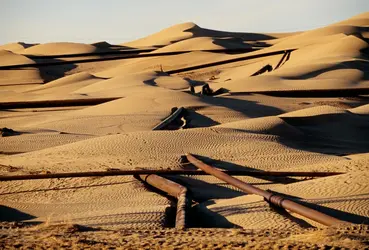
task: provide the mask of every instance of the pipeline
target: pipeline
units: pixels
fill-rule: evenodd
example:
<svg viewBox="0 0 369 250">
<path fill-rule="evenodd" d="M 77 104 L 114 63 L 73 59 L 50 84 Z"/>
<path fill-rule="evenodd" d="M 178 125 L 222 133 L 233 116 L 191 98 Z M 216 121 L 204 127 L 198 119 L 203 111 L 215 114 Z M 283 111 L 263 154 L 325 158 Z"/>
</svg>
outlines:
<svg viewBox="0 0 369 250">
<path fill-rule="evenodd" d="M 107 61 L 127 59 L 141 58 L 152 57 L 167 56 L 183 54 L 197 51 L 200 52 L 223 53 L 246 52 L 250 52 L 260 50 L 260 48 L 241 48 L 237 49 L 226 49 L 204 50 L 195 50 L 181 51 L 159 52 L 148 53 L 136 54 L 131 54 L 119 56 L 110 57 L 102 58 L 97 58 L 81 59 L 66 61 L 56 61 L 36 63 L 21 64 L 9 65 L 0 66 L 0 70 L 20 69 L 23 68 L 34 68 L 51 66 L 82 63 L 95 62 Z"/>
<path fill-rule="evenodd" d="M 160 130 L 166 127 L 173 121 L 179 117 L 185 110 L 183 107 L 181 107 L 177 109 L 170 115 L 164 120 L 153 128 L 152 130 Z"/>
<path fill-rule="evenodd" d="M 210 63 L 187 67 L 178 69 L 166 71 L 165 73 L 170 74 L 168 75 L 186 72 L 215 66 L 232 63 L 242 61 L 254 59 L 259 58 L 276 55 L 283 54 L 293 51 L 297 49 L 288 49 L 290 50 L 285 50 L 275 51 L 246 56 L 229 59 Z"/>
<path fill-rule="evenodd" d="M 54 173 L 39 174 L 17 175 L 6 175 L 0 176 L 0 181 L 9 181 L 26 180 L 49 179 L 71 178 L 94 177 L 122 176 L 131 175 L 155 174 L 160 175 L 210 175 L 206 172 L 201 170 L 177 170 L 155 169 L 141 169 L 137 170 L 115 170 L 107 171 L 85 172 Z M 221 172 L 229 175 L 258 177 L 259 176 L 286 177 L 290 176 L 295 177 L 324 177 L 342 174 L 345 174 L 342 172 L 296 172 L 262 171 L 234 170 L 230 170 Z"/>
<path fill-rule="evenodd" d="M 57 59 L 64 58 L 85 57 L 92 56 L 109 55 L 113 55 L 128 54 L 128 55 L 151 52 L 166 46 L 156 46 L 154 47 L 141 48 L 121 49 L 117 49 L 98 51 L 87 53 L 64 54 L 46 55 L 34 55 L 24 54 L 24 56 L 26 56 L 31 59 Z M 239 53 L 249 52 L 252 51 L 265 48 L 266 47 L 258 47 L 254 46 L 256 47 L 246 48 L 236 48 L 220 49 L 206 50 L 202 50 L 200 51 L 208 52 Z M 192 50 L 188 52 L 196 51 L 198 50 Z"/>
<path fill-rule="evenodd" d="M 111 55 L 130 54 L 134 54 L 145 53 L 154 51 L 159 48 L 141 48 L 137 49 L 123 49 L 115 50 L 99 51 L 87 53 L 66 54 L 44 55 L 33 55 L 25 54 L 23 55 L 31 59 L 57 59 L 64 58 L 85 57 L 92 56 Z"/>
<path fill-rule="evenodd" d="M 28 108 L 34 108 L 55 107 L 76 106 L 96 105 L 115 100 L 120 98 L 122 97 L 112 97 L 110 98 L 94 98 L 76 99 L 54 100 L 47 100 L 20 102 L 0 102 L 0 109 L 7 109 Z"/>
<path fill-rule="evenodd" d="M 260 94 L 265 95 L 280 97 L 310 97 L 314 98 L 323 97 L 354 97 L 362 95 L 369 95 L 369 88 L 347 88 L 345 89 L 323 89 L 301 90 L 274 90 L 268 91 L 270 90 L 260 91 L 253 91 L 231 92 L 233 91 L 227 92 L 231 95 L 237 96 L 238 95 Z"/>
<path fill-rule="evenodd" d="M 177 199 L 177 205 L 176 214 L 175 227 L 178 229 L 182 229 L 186 228 L 186 212 L 191 205 L 191 201 L 188 197 L 187 192 L 187 188 L 181 185 L 170 180 L 164 178 L 160 176 L 152 174 L 147 175 L 135 175 L 135 177 L 148 184 L 160 190 Z"/>
<path fill-rule="evenodd" d="M 286 52 L 278 63 L 274 69 L 275 70 L 279 68 L 282 64 L 283 62 L 283 64 L 289 60 L 290 56 L 290 53 L 292 52 Z"/>
<path fill-rule="evenodd" d="M 264 197 L 265 200 L 272 204 L 285 209 L 289 210 L 298 214 L 327 226 L 335 225 L 344 223 L 348 223 L 347 222 L 340 220 L 323 213 L 317 211 L 287 199 L 283 197 L 258 188 L 246 183 L 227 174 L 211 166 L 204 163 L 196 158 L 190 154 L 186 154 L 188 161 L 200 169 L 234 186 L 247 193 L 251 194 L 255 194 Z"/>
</svg>

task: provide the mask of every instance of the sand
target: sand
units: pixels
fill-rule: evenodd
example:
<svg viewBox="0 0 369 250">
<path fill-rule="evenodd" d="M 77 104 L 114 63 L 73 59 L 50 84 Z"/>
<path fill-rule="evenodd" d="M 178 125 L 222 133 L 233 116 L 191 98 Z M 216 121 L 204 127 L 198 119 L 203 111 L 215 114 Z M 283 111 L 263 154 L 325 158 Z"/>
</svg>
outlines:
<svg viewBox="0 0 369 250">
<path fill-rule="evenodd" d="M 192 23 L 179 24 L 138 40 L 118 45 L 101 42 L 91 44 L 65 43 L 30 44 L 16 43 L 0 46 L 1 66 L 66 61 L 63 65 L 14 69 L 0 69 L 0 104 L 7 102 L 32 104 L 36 101 L 75 101 L 60 107 L 50 106 L 0 109 L 0 128 L 7 127 L 17 131 L 16 135 L 0 138 L 0 174 L 5 175 L 90 171 L 143 168 L 158 169 L 179 169 L 192 166 L 182 164 L 181 156 L 189 152 L 203 157 L 219 168 L 231 170 L 280 171 L 312 171 L 345 172 L 340 175 L 317 178 L 292 178 L 238 177 L 260 188 L 284 194 L 295 200 L 327 214 L 353 224 L 337 227 L 328 227 L 289 211 L 276 210 L 258 196 L 247 194 L 211 176 L 180 176 L 171 178 L 191 190 L 193 201 L 189 225 L 192 229 L 181 231 L 172 229 L 174 201 L 152 190 L 132 176 L 53 179 L 0 182 L 0 246 L 34 246 L 46 241 L 44 247 L 122 247 L 127 249 L 148 248 L 206 248 L 330 247 L 363 248 L 367 242 L 369 218 L 369 98 L 369 71 L 368 42 L 369 12 L 316 30 L 279 34 L 236 33 L 206 29 Z M 76 59 L 103 58 L 103 55 L 85 55 L 104 51 L 126 48 L 157 48 L 154 52 L 193 51 L 184 54 L 80 63 Z M 208 67 L 176 74 L 166 74 L 170 70 L 288 49 L 295 49 L 288 57 L 282 54 Z M 186 123 L 171 130 L 153 131 L 154 127 L 170 115 L 173 107 L 184 107 Z M 255 48 L 261 49 L 246 53 L 215 53 L 208 50 Z M 80 100 L 107 98 L 117 99 L 96 105 L 79 105 Z M 199 93 L 205 83 L 213 90 L 224 89 L 212 97 Z M 274 70 L 255 76 L 250 76 L 268 63 Z M 55 56 L 50 59 L 38 59 L 32 56 Z M 68 59 L 62 55 L 76 54 Z"/>
</svg>

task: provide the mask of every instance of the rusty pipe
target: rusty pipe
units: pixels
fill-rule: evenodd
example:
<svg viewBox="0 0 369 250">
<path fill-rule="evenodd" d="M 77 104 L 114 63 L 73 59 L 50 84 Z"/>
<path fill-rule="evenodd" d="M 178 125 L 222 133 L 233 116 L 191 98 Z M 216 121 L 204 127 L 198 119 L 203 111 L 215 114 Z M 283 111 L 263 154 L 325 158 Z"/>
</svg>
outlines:
<svg viewBox="0 0 369 250">
<path fill-rule="evenodd" d="M 183 107 L 180 107 L 171 114 L 164 120 L 153 128 L 152 130 L 160 130 L 166 127 L 172 122 L 180 116 L 185 110 Z"/>
<path fill-rule="evenodd" d="M 0 102 L 0 109 L 10 109 L 33 108 L 39 108 L 58 107 L 81 106 L 96 105 L 115 100 L 120 98 L 122 97 L 110 97 L 106 98 L 87 98 L 81 99 L 49 100 L 41 100 L 31 101 L 23 102 L 25 101 L 15 102 Z"/>
<path fill-rule="evenodd" d="M 97 177 L 120 176 L 143 174 L 175 175 L 207 175 L 209 174 L 201 170 L 184 170 L 176 169 L 172 170 L 162 169 L 141 169 L 139 170 L 117 170 L 107 171 L 85 172 L 78 172 L 56 173 L 37 174 L 17 175 L 0 175 L 0 181 L 32 180 L 41 179 L 49 179 L 70 178 Z M 260 177 L 266 176 L 279 177 L 286 177 L 290 176 L 295 177 L 324 177 L 342 174 L 345 172 L 293 172 L 271 171 L 260 171 L 238 170 L 226 170 L 221 172 L 223 172 L 229 175 L 245 176 Z"/>
<path fill-rule="evenodd" d="M 209 174 L 201 170 L 186 170 L 176 169 L 172 170 L 162 169 L 140 169 L 138 170 L 115 170 L 107 171 L 85 172 L 78 172 L 56 173 L 37 174 L 17 175 L 0 175 L 0 181 L 32 180 L 41 179 L 77 178 L 88 177 L 97 177 L 120 176 L 146 174 L 173 175 L 207 175 Z M 285 177 L 289 176 L 298 177 L 323 177 L 344 174 L 344 172 L 293 172 L 271 171 L 260 171 L 238 170 L 225 170 L 223 172 L 229 175 L 248 176 L 258 177 L 259 176 Z"/>
<path fill-rule="evenodd" d="M 247 193 L 251 194 L 255 194 L 264 197 L 266 201 L 267 201 L 275 205 L 296 213 L 315 221 L 328 226 L 345 223 L 348 223 L 340 220 L 328 215 L 302 205 L 278 195 L 273 194 L 269 192 L 258 188 L 246 183 L 227 174 L 211 166 L 204 163 L 196 158 L 190 154 L 186 154 L 187 159 L 195 166 L 212 175 L 238 188 Z"/>
<path fill-rule="evenodd" d="M 287 52 L 291 52 L 297 49 L 287 49 L 289 50 L 284 50 L 274 51 L 256 54 L 233 58 L 220 61 L 212 62 L 199 65 L 191 66 L 183 68 L 166 71 L 165 73 L 170 74 L 168 75 L 180 73 L 197 70 L 200 69 L 212 67 L 236 62 L 249 60 L 259 58 L 277 55 L 281 54 L 285 54 Z"/>
<path fill-rule="evenodd" d="M 169 56 L 177 55 L 200 51 L 205 52 L 217 53 L 237 52 L 244 53 L 256 51 L 263 49 L 256 47 L 252 47 L 250 48 L 244 48 L 226 49 L 204 50 L 197 50 L 175 51 L 160 52 L 140 53 L 135 53 L 123 55 L 119 55 L 110 57 L 88 58 L 81 58 L 73 60 L 63 61 L 64 60 L 54 61 L 50 61 L 35 63 L 17 64 L 0 66 L 0 70 L 8 70 L 28 68 L 34 68 L 54 66 L 59 65 L 74 64 L 78 64 L 94 62 L 110 61 L 127 59 L 144 58 L 154 57 Z M 271 53 L 276 54 L 281 54 L 281 52 L 269 52 L 256 57 L 269 56 Z M 43 59 L 41 58 L 48 59 L 44 56 L 39 56 L 38 59 Z M 73 58 L 73 54 L 68 56 Z M 35 57 L 35 55 L 32 56 Z M 50 59 L 56 59 L 55 58 Z"/>
<path fill-rule="evenodd" d="M 176 215 L 175 228 L 182 229 L 186 227 L 186 211 L 190 205 L 190 201 L 187 195 L 187 188 L 177 183 L 154 174 L 147 175 L 136 175 L 139 179 L 160 190 L 177 199 L 177 206 Z"/>
</svg>

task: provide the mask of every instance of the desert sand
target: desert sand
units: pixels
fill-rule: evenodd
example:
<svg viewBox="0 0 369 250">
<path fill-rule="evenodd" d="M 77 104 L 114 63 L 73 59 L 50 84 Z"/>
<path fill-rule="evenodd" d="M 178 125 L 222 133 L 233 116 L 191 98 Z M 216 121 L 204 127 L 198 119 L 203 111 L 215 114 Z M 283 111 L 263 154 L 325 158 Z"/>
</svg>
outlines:
<svg viewBox="0 0 369 250">
<path fill-rule="evenodd" d="M 315 178 L 290 178 L 236 177 L 262 189 L 284 194 L 311 207 L 348 223 L 335 227 L 328 227 L 289 211 L 277 211 L 259 196 L 247 194 L 212 176 L 174 176 L 170 178 L 191 190 L 193 200 L 188 230 L 182 231 L 173 229 L 173 200 L 149 188 L 132 176 L 98 177 L 32 180 L 0 182 L 0 247 L 33 247 L 42 243 L 44 247 L 122 247 L 126 249 L 199 248 L 310 248 L 329 247 L 368 248 L 369 198 L 369 12 L 314 30 L 289 33 L 239 33 L 211 30 L 192 23 L 178 24 L 138 40 L 118 45 L 101 42 L 92 44 L 70 43 L 27 44 L 22 42 L 2 45 L 0 49 L 0 128 L 10 128 L 17 132 L 13 135 L 0 137 L 0 175 L 103 171 L 114 169 L 129 170 L 138 168 L 155 169 L 172 169 L 195 168 L 181 161 L 183 154 L 192 153 L 209 160 L 212 165 L 225 170 L 343 172 L 339 175 Z M 153 131 L 154 127 L 170 115 L 174 107 L 186 108 L 185 122 L 174 128 Z M 149 48 L 153 51 L 141 53 L 149 56 L 133 58 L 118 58 L 114 52 Z M 174 70 L 226 60 L 233 62 L 176 73 L 167 73 Z M 115 98 L 109 101 L 94 105 L 77 105 L 78 100 L 96 100 L 100 98 Z M 65 105 L 36 107 L 32 103 L 46 101 L 64 102 L 72 101 Z M 201 90 L 206 83 L 216 93 L 208 95 Z M 266 65 L 270 65 L 272 70 L 251 76 Z M 186 52 L 159 56 L 154 53 Z M 267 56 L 259 56 L 274 51 L 283 53 Z M 29 66 L 10 68 L 5 66 L 25 64 Z M 248 60 L 237 60 L 246 56 L 253 56 Z M 24 106 L 2 106 L 11 103 Z M 76 60 L 92 60 L 85 63 Z"/>
</svg>

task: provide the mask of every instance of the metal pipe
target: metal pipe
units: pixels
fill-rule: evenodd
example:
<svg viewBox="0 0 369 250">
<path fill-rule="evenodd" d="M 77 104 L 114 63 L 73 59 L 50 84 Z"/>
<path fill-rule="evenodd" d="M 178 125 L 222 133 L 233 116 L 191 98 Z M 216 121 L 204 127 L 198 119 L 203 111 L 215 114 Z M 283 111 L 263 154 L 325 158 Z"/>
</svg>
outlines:
<svg viewBox="0 0 369 250">
<path fill-rule="evenodd" d="M 53 61 L 37 63 L 20 64 L 0 66 L 0 70 L 20 69 L 23 68 L 33 68 L 53 66 L 59 65 L 88 63 L 89 62 L 94 62 L 109 61 L 126 59 L 143 58 L 152 57 L 167 56 L 183 54 L 197 51 L 202 52 L 210 52 L 214 53 L 227 52 L 249 52 L 253 51 L 260 50 L 260 48 L 240 48 L 238 49 L 227 49 L 205 50 L 196 50 L 180 51 L 158 52 L 149 53 L 135 54 L 131 54 L 127 55 L 110 57 L 100 58 L 96 58 L 80 59 L 65 61 Z"/>
<path fill-rule="evenodd" d="M 369 95 L 369 88 L 365 87 L 366 88 L 353 88 L 331 89 L 314 89 L 308 90 L 300 89 L 290 90 L 274 90 L 268 91 L 270 90 L 257 91 L 259 90 L 253 91 L 247 91 L 231 92 L 233 91 L 227 92 L 231 95 L 242 95 L 257 94 L 273 96 L 280 97 L 309 97 L 313 98 L 326 97 L 353 97 L 365 95 Z"/>
<path fill-rule="evenodd" d="M 343 223 L 347 223 L 347 222 L 340 220 L 302 205 L 295 202 L 269 192 L 258 188 L 246 183 L 227 174 L 211 166 L 204 163 L 196 158 L 190 154 L 186 154 L 187 159 L 195 166 L 212 175 L 238 188 L 247 193 L 251 194 L 255 194 L 264 197 L 266 201 L 267 201 L 277 206 L 291 211 L 306 217 L 310 219 L 325 225 L 329 226 Z"/>
<path fill-rule="evenodd" d="M 156 188 L 164 192 L 177 199 L 176 219 L 175 223 L 175 227 L 179 229 L 186 228 L 186 211 L 190 205 L 190 201 L 187 195 L 187 188 L 177 183 L 154 174 L 147 175 L 137 175 L 138 178 Z"/>
<path fill-rule="evenodd" d="M 284 61 L 284 60 L 290 52 L 286 52 L 286 54 L 285 52 L 281 59 L 278 63 L 274 69 L 275 70 L 279 68 L 282 64 Z"/>
<path fill-rule="evenodd" d="M 205 171 L 199 170 L 181 170 L 151 169 L 142 169 L 138 170 L 115 170 L 107 171 L 85 172 L 54 173 L 40 174 L 16 175 L 6 175 L 0 176 L 0 181 L 32 180 L 41 179 L 78 178 L 85 177 L 98 177 L 115 176 L 119 176 L 145 174 L 170 175 L 209 175 Z M 286 177 L 290 176 L 297 177 L 323 177 L 344 174 L 343 172 L 288 172 L 268 171 L 264 172 L 260 171 L 236 170 L 230 170 L 226 171 L 221 171 L 229 175 L 258 177 L 259 176 Z"/>
<path fill-rule="evenodd" d="M 211 67 L 225 64 L 237 62 L 241 61 L 254 59 L 264 57 L 282 54 L 296 50 L 297 49 L 288 49 L 290 50 L 285 50 L 275 51 L 246 56 L 229 59 L 210 63 L 187 67 L 179 69 L 171 70 L 164 72 L 166 73 L 170 75 L 170 74 L 174 74 L 179 73 L 191 71 L 199 69 Z"/>
<path fill-rule="evenodd" d="M 110 97 L 108 98 L 93 98 L 77 99 L 55 100 L 48 100 L 32 101 L 10 102 L 0 102 L 0 109 L 6 109 L 27 108 L 33 108 L 54 107 L 75 106 L 79 106 L 96 105 L 115 100 L 120 98 L 122 97 Z"/>
<path fill-rule="evenodd" d="M 66 58 L 95 56 L 106 55 L 117 55 L 124 54 L 129 56 L 133 54 L 152 52 L 156 50 L 166 46 L 156 46 L 152 47 L 142 48 L 118 49 L 114 49 L 98 51 L 87 53 L 64 54 L 46 55 L 35 55 L 23 54 L 31 59 L 55 59 Z M 249 48 L 234 48 L 222 49 L 204 50 L 200 50 L 207 52 L 236 53 L 240 53 L 253 51 L 264 48 L 266 47 L 257 47 L 256 46 Z M 181 52 L 197 51 L 199 50 L 190 50 L 188 51 L 183 51 Z"/>
<path fill-rule="evenodd" d="M 167 126 L 178 117 L 186 110 L 182 107 L 181 107 L 176 110 L 163 121 L 154 127 L 152 130 L 160 130 L 166 127 Z"/>
<path fill-rule="evenodd" d="M 98 51 L 87 53 L 64 54 L 46 55 L 33 55 L 25 54 L 23 55 L 31 59 L 53 59 L 81 57 L 95 56 L 106 55 L 111 55 L 130 54 L 134 54 L 145 53 L 154 51 L 159 48 L 136 48 L 138 49 L 132 48 L 134 49 L 118 49 L 108 50 Z"/>
</svg>

